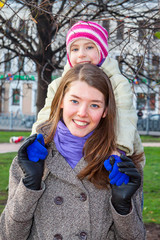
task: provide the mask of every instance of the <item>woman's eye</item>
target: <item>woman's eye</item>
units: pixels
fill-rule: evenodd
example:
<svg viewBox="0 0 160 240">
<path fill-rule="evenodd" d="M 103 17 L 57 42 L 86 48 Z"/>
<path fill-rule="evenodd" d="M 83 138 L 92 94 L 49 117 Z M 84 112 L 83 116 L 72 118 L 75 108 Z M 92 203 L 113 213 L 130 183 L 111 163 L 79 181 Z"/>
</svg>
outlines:
<svg viewBox="0 0 160 240">
<path fill-rule="evenodd" d="M 71 100 L 72 103 L 77 104 L 79 102 L 76 100 Z"/>
<path fill-rule="evenodd" d="M 91 107 L 94 108 L 99 108 L 99 105 L 95 104 L 92 104 Z"/>
</svg>

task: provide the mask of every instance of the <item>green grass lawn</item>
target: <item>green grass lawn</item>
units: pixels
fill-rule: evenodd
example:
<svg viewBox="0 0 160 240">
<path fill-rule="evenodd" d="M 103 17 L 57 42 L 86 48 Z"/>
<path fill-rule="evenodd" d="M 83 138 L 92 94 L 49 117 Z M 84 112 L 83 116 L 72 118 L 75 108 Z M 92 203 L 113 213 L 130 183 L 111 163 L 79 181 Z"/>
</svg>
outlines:
<svg viewBox="0 0 160 240">
<path fill-rule="evenodd" d="M 8 131 L 10 132 L 6 131 L 0 131 L 0 143 L 5 143 L 9 142 L 10 137 L 17 136 L 15 137 L 20 136 L 28 137 L 30 134 L 30 132 L 14 132 Z"/>
<path fill-rule="evenodd" d="M 144 209 L 143 214 L 144 220 L 147 224 L 147 222 L 152 222 L 160 224 L 160 148 L 156 147 L 144 147 L 147 161 L 144 170 Z"/>
<path fill-rule="evenodd" d="M 0 154 L 0 213 L 1 213 L 4 207 L 7 197 L 8 193 L 7 190 L 8 186 L 9 172 L 9 168 L 14 157 L 15 157 L 16 153 L 8 153 L 4 154 Z"/>
<path fill-rule="evenodd" d="M 144 203 L 143 218 L 145 223 L 153 222 L 154 223 L 160 224 L 160 219 L 159 215 L 160 211 L 160 189 L 159 185 L 160 181 L 160 148 L 152 147 L 145 147 L 145 151 L 147 162 L 146 160 L 146 165 L 144 169 Z M 4 154 L 0 154 L 0 207 L 0 213 L 1 213 L 4 207 L 7 197 L 7 189 L 8 185 L 9 169 L 10 165 L 16 153 L 8 153 Z"/>
<path fill-rule="evenodd" d="M 30 134 L 30 132 L 15 132 L 7 131 L 9 132 L 5 131 L 0 131 L 0 143 L 10 142 L 9 141 L 10 137 L 15 136 L 21 136 L 28 137 Z M 143 142 L 160 142 L 160 137 L 154 136 L 141 136 L 142 143 Z"/>
<path fill-rule="evenodd" d="M 141 136 L 142 143 L 143 142 L 160 142 L 160 137 L 158 136 L 151 136 L 147 135 L 145 136 Z"/>
</svg>

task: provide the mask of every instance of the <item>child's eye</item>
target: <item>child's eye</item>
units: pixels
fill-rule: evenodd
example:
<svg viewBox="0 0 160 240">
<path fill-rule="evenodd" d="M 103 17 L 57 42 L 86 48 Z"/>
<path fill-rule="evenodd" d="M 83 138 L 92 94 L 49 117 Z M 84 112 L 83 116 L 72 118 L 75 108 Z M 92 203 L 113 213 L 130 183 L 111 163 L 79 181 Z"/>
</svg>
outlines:
<svg viewBox="0 0 160 240">
<path fill-rule="evenodd" d="M 95 47 L 91 46 L 87 46 L 87 49 L 93 49 Z"/>
<path fill-rule="evenodd" d="M 74 52 L 78 51 L 78 48 L 73 48 L 70 50 Z"/>
<path fill-rule="evenodd" d="M 99 108 L 99 105 L 95 104 L 91 104 L 91 107 L 94 108 Z"/>
</svg>

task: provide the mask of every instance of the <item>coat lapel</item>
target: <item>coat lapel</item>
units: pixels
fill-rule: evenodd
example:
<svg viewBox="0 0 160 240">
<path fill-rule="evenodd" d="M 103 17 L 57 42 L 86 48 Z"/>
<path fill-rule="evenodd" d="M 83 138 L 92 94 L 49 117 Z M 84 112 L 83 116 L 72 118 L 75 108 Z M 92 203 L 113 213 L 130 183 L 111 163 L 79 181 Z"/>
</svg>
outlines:
<svg viewBox="0 0 160 240">
<path fill-rule="evenodd" d="M 82 181 L 77 178 L 77 173 L 85 166 L 85 162 L 83 158 L 80 161 L 77 165 L 75 169 L 72 169 L 71 167 L 64 158 L 56 149 L 54 143 L 52 143 L 48 150 L 49 153 L 48 156 L 45 161 L 47 170 L 51 173 L 56 177 L 71 184 L 75 185 L 82 189 L 84 189 L 84 187 Z"/>
</svg>

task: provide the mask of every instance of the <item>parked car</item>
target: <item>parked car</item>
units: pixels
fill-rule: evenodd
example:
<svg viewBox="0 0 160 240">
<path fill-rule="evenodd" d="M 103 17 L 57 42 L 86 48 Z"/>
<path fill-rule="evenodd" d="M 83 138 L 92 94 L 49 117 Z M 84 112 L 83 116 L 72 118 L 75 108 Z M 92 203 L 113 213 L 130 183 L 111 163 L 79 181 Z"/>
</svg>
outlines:
<svg viewBox="0 0 160 240">
<path fill-rule="evenodd" d="M 149 115 L 148 118 L 138 118 L 138 121 L 137 126 L 139 131 L 148 131 L 146 130 L 153 131 L 160 131 L 160 114 L 152 114 L 154 115 Z M 148 125 L 148 130 L 147 128 Z"/>
<path fill-rule="evenodd" d="M 152 114 L 154 115 L 150 115 L 149 118 L 149 130 L 152 131 L 160 131 L 160 114 Z"/>
<path fill-rule="evenodd" d="M 160 120 L 160 114 L 152 114 L 154 115 L 150 115 L 149 118 L 151 120 Z"/>
</svg>

